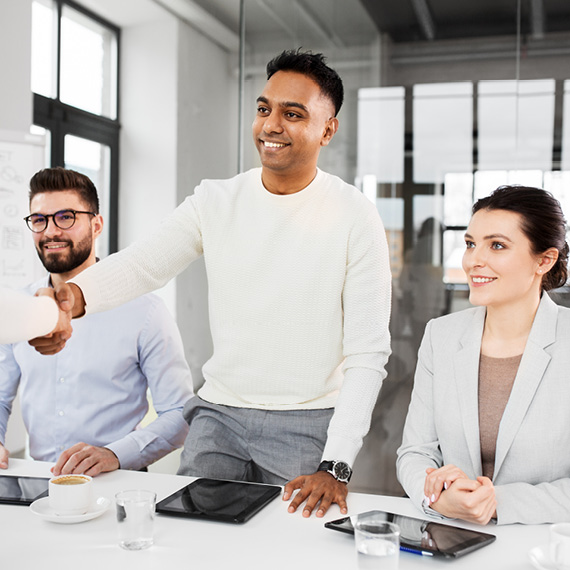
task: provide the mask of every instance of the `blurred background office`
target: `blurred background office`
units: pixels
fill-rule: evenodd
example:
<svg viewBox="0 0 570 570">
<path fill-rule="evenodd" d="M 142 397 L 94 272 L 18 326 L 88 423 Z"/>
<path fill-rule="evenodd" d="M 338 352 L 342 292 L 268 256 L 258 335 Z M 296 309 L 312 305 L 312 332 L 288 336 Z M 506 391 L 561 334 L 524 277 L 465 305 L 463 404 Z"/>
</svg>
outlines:
<svg viewBox="0 0 570 570">
<path fill-rule="evenodd" d="M 259 164 L 250 135 L 256 100 L 265 82 L 265 63 L 281 50 L 301 47 L 325 54 L 344 79 L 346 94 L 338 135 L 321 155 L 320 167 L 356 185 L 376 204 L 385 224 L 390 247 L 393 278 L 392 358 L 369 434 L 355 466 L 352 489 L 371 492 L 402 494 L 393 469 L 412 386 L 417 348 L 426 320 L 468 306 L 465 278 L 461 268 L 463 237 L 473 200 L 508 182 L 546 187 L 560 200 L 567 215 L 570 211 L 570 2 L 559 0 L 293 0 L 0 0 L 0 284 L 17 287 L 31 281 L 41 269 L 21 218 L 27 213 L 27 181 L 42 166 L 63 165 L 89 174 L 99 189 L 107 228 L 100 245 L 100 256 L 124 247 L 153 230 L 157 223 L 189 194 L 202 178 L 225 178 Z M 203 262 L 196 263 L 161 291 L 181 329 L 187 356 L 197 385 L 201 384 L 201 367 L 212 352 L 207 310 L 207 285 Z M 13 450 L 22 443 L 15 416 L 11 433 Z M 554 293 L 558 302 L 565 303 L 565 288 Z"/>
</svg>

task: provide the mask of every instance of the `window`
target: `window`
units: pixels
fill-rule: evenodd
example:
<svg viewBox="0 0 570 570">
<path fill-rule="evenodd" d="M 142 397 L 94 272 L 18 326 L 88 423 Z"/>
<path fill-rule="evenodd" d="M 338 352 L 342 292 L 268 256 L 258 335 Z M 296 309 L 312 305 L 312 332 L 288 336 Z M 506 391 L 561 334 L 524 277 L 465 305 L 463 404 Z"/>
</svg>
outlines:
<svg viewBox="0 0 570 570">
<path fill-rule="evenodd" d="M 63 166 L 82 172 L 92 179 L 98 190 L 102 213 L 105 219 L 107 231 L 97 242 L 97 255 L 102 256 L 117 250 L 118 180 L 119 125 L 118 118 L 118 59 L 120 32 L 118 28 L 70 0 L 34 0 L 32 4 L 32 74 L 31 83 L 34 94 L 34 121 L 36 132 L 45 132 L 48 145 L 47 163 L 53 166 Z"/>
</svg>

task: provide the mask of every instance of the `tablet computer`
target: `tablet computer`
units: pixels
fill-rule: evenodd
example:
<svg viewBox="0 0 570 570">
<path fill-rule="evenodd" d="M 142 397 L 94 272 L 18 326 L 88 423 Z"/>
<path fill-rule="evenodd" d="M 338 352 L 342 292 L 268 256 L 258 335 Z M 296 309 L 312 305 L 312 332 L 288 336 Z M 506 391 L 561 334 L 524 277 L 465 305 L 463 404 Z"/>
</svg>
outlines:
<svg viewBox="0 0 570 570">
<path fill-rule="evenodd" d="M 281 486 L 204 478 L 200 478 L 159 502 L 156 507 L 156 511 L 163 514 L 204 519 L 232 523 L 243 523 L 247 521 L 281 493 Z"/>
<path fill-rule="evenodd" d="M 20 476 L 7 474 L 0 474 L 0 504 L 29 505 L 38 499 L 48 495 L 48 486 L 49 478 Z"/>
<path fill-rule="evenodd" d="M 382 511 L 371 511 L 383 515 L 386 521 L 396 523 L 400 528 L 400 550 L 430 556 L 442 556 L 448 558 L 456 558 L 483 547 L 495 541 L 496 536 L 494 535 L 429 521 Z M 357 517 L 345 517 L 325 523 L 325 527 L 354 535 L 354 529 L 351 520 Z"/>
</svg>

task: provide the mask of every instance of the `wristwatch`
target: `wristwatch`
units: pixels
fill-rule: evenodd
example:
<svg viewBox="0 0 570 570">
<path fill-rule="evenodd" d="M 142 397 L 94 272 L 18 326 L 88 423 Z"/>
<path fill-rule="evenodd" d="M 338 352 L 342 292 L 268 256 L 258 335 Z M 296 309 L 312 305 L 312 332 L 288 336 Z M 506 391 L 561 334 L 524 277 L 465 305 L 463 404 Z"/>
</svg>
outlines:
<svg viewBox="0 0 570 570">
<path fill-rule="evenodd" d="M 346 463 L 341 461 L 332 460 L 334 461 L 322 461 L 318 467 L 317 471 L 325 471 L 329 473 L 338 481 L 344 483 L 348 483 L 352 475 L 352 470 L 350 466 Z"/>
</svg>

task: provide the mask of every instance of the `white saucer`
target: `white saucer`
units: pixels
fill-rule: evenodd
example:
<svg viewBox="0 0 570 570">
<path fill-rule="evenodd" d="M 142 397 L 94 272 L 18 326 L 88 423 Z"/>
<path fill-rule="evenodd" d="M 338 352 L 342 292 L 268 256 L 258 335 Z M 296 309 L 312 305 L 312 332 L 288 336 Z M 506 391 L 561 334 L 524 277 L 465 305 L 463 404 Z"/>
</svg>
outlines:
<svg viewBox="0 0 570 570">
<path fill-rule="evenodd" d="M 111 501 L 105 497 L 99 497 L 90 508 L 87 513 L 76 515 L 57 515 L 52 509 L 49 504 L 49 497 L 44 497 L 33 502 L 30 506 L 33 513 L 48 521 L 63 524 L 72 524 L 87 521 L 95 518 L 101 515 L 109 508 Z"/>
<path fill-rule="evenodd" d="M 558 566 L 551 560 L 548 546 L 544 547 L 538 547 L 533 548 L 529 552 L 529 557 L 532 564 L 537 570 L 558 570 Z"/>
</svg>

